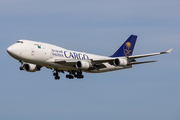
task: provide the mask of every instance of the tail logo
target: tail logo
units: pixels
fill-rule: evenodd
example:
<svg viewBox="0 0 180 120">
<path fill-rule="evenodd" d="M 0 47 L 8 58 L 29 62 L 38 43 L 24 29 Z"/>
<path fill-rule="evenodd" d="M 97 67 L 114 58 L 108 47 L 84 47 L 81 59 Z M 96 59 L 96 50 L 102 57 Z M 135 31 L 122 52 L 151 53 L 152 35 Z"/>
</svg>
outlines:
<svg viewBox="0 0 180 120">
<path fill-rule="evenodd" d="M 131 43 L 130 42 L 126 42 L 124 46 L 124 53 L 126 56 L 130 56 L 132 51 L 131 49 L 130 51 L 131 45 Z"/>
</svg>

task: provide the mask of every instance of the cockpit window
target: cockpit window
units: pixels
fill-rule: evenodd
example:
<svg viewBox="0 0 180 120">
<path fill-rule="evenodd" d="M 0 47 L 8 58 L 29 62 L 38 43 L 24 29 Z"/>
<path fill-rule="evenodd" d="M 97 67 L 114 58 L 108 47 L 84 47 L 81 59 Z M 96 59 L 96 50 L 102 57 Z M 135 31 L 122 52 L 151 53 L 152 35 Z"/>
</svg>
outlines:
<svg viewBox="0 0 180 120">
<path fill-rule="evenodd" d="M 17 43 L 23 43 L 23 41 L 17 41 Z"/>
</svg>

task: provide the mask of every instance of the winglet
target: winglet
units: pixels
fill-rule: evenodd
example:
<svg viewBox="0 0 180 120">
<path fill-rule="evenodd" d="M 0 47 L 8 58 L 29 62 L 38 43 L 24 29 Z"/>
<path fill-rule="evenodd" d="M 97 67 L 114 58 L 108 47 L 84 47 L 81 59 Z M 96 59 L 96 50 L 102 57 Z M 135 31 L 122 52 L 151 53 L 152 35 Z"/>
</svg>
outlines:
<svg viewBox="0 0 180 120">
<path fill-rule="evenodd" d="M 170 53 L 173 49 L 174 48 L 170 48 L 170 49 L 166 51 L 166 53 Z"/>
<path fill-rule="evenodd" d="M 172 48 L 171 48 L 165 52 L 160 52 L 160 54 L 164 54 L 169 53 L 174 49 Z"/>
</svg>

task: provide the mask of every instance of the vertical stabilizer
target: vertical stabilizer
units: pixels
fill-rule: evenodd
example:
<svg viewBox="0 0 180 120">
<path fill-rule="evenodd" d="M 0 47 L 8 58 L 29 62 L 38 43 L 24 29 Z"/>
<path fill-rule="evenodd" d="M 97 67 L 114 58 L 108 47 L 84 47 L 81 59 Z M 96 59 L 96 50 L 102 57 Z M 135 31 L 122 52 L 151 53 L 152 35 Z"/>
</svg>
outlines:
<svg viewBox="0 0 180 120">
<path fill-rule="evenodd" d="M 123 44 L 112 56 L 109 57 L 118 57 L 127 56 L 131 56 L 133 52 L 134 47 L 136 42 L 137 36 L 135 35 L 131 35 Z"/>
</svg>

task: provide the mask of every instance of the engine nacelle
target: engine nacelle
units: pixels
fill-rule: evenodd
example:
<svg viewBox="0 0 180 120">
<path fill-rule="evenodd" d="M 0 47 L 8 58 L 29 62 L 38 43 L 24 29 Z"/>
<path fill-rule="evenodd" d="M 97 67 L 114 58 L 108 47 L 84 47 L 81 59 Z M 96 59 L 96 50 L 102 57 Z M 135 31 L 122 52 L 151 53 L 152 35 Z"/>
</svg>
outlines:
<svg viewBox="0 0 180 120">
<path fill-rule="evenodd" d="M 85 70 L 90 68 L 90 64 L 88 62 L 84 61 L 79 61 L 76 63 L 76 67 L 79 69 L 85 69 Z"/>
<path fill-rule="evenodd" d="M 40 71 L 40 68 L 36 67 L 38 66 L 34 64 L 24 64 L 23 69 L 28 72 L 33 72 Z"/>
<path fill-rule="evenodd" d="M 116 58 L 113 62 L 115 66 L 126 66 L 128 63 L 129 62 L 125 59 Z"/>
</svg>

